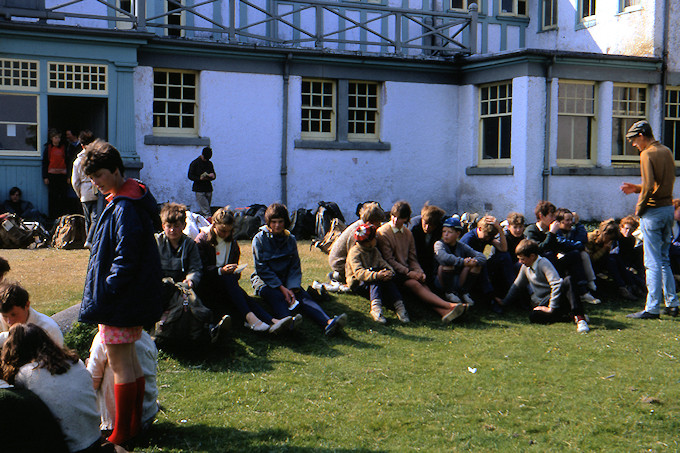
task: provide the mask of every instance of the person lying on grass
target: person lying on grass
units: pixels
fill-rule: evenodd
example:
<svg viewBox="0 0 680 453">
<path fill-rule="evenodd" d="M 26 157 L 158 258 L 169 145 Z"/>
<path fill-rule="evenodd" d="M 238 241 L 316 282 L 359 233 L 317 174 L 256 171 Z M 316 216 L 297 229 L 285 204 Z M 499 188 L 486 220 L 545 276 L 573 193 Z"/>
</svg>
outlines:
<svg viewBox="0 0 680 453">
<path fill-rule="evenodd" d="M 295 315 L 295 321 L 294 326 L 299 324 L 303 315 L 308 316 L 317 324 L 323 328 L 326 336 L 334 335 L 345 325 L 347 320 L 346 313 L 331 318 L 326 313 L 301 286 L 302 274 L 296 239 L 287 229 L 290 225 L 290 216 L 285 205 L 278 203 L 273 203 L 267 208 L 265 214 L 265 224 L 254 237 L 252 243 L 252 249 L 254 257 L 255 270 L 251 277 L 251 282 L 256 293 L 268 302 L 276 316 L 282 318 L 288 316 Z"/>
<path fill-rule="evenodd" d="M 393 305 L 399 319 L 403 323 L 408 323 L 410 320 L 404 304 L 401 294 L 393 281 L 394 272 L 390 265 L 384 260 L 376 246 L 377 241 L 375 237 L 377 228 L 368 222 L 359 226 L 354 233 L 355 243 L 351 248 L 347 256 L 346 267 L 346 274 L 349 287 L 354 291 L 360 294 L 369 296 L 371 306 L 370 313 L 374 321 L 385 324 L 387 321 L 383 314 L 383 303 Z"/>
<path fill-rule="evenodd" d="M 529 293 L 527 289 L 531 289 L 530 302 L 533 307 L 530 316 L 531 323 L 545 324 L 563 321 L 568 322 L 573 320 L 577 325 L 577 333 L 587 333 L 589 329 L 581 303 L 581 299 L 571 282 L 570 277 L 561 278 L 551 262 L 546 258 L 539 255 L 539 246 L 534 240 L 523 239 L 516 248 L 516 254 L 522 266 L 516 279 L 501 305 L 506 306 L 521 297 L 528 297 Z"/>
</svg>

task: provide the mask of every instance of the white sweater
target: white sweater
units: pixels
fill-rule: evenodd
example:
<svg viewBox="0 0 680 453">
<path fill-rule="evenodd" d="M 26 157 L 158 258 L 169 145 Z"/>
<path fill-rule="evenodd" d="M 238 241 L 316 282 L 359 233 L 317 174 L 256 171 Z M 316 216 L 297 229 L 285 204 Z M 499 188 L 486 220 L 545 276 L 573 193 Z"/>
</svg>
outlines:
<svg viewBox="0 0 680 453">
<path fill-rule="evenodd" d="M 53 375 L 45 368 L 36 368 L 37 364 L 33 362 L 21 367 L 16 377 L 15 387 L 29 389 L 38 396 L 46 405 L 52 413 L 60 426 L 68 447 L 71 452 L 82 450 L 93 444 L 101 435 L 99 428 L 100 417 L 96 405 L 96 399 L 91 377 L 83 362 L 79 360 L 65 374 Z"/>
<path fill-rule="evenodd" d="M 41 327 L 56 344 L 60 347 L 64 347 L 64 342 L 63 335 L 59 326 L 51 317 L 38 312 L 32 308 L 29 308 L 29 315 L 26 321 L 26 324 L 33 324 Z M 0 347 L 3 345 L 7 338 L 10 325 L 7 325 L 4 320 L 0 315 Z"/>
<path fill-rule="evenodd" d="M 101 340 L 100 333 L 96 334 L 90 349 L 90 355 L 87 361 L 87 369 L 94 379 L 102 379 L 99 388 L 96 392 L 97 402 L 101 416 L 101 430 L 113 430 L 115 419 L 114 382 L 112 369 L 108 364 L 106 353 L 106 346 Z M 152 420 L 158 411 L 158 390 L 156 380 L 157 359 L 158 351 L 154 342 L 147 332 L 142 332 L 142 336 L 135 344 L 138 359 L 145 378 L 145 391 L 142 416 L 142 423 Z"/>
</svg>

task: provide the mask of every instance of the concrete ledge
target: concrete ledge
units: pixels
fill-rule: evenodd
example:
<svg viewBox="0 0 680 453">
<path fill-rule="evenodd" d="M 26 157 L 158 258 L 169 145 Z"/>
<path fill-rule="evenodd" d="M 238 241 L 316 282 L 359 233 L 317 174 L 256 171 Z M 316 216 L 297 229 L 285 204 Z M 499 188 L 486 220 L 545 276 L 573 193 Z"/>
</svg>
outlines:
<svg viewBox="0 0 680 453">
<path fill-rule="evenodd" d="M 331 150 L 356 150 L 360 151 L 364 150 L 371 151 L 387 151 L 391 149 L 391 144 L 384 142 L 373 142 L 351 141 L 335 141 L 313 140 L 295 140 L 294 144 L 295 148 L 302 149 Z"/>
<path fill-rule="evenodd" d="M 204 137 L 185 137 L 163 136 L 146 135 L 144 138 L 144 145 L 168 145 L 191 146 L 210 146 L 210 138 Z"/>
<path fill-rule="evenodd" d="M 62 332 L 62 333 L 66 334 L 73 326 L 77 320 L 79 315 L 80 307 L 81 303 L 79 303 L 52 315 L 52 319 L 57 322 Z"/>
<path fill-rule="evenodd" d="M 468 176 L 478 175 L 481 176 L 489 176 L 502 175 L 509 176 L 514 175 L 514 166 L 506 167 L 476 167 L 466 167 L 465 171 Z"/>
</svg>

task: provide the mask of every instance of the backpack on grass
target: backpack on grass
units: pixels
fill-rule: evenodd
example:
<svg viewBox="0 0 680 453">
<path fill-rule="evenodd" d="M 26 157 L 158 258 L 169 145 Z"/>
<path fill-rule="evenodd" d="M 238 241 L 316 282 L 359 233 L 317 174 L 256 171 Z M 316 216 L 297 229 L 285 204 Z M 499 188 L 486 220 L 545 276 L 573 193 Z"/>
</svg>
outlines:
<svg viewBox="0 0 680 453">
<path fill-rule="evenodd" d="M 333 244 L 342 233 L 345 230 L 346 226 L 344 222 L 338 218 L 334 218 L 331 222 L 329 229 L 323 239 L 319 241 L 313 241 L 311 245 L 317 248 L 326 254 L 329 254 Z"/>
<path fill-rule="evenodd" d="M 320 201 L 316 214 L 316 223 L 315 227 L 316 237 L 319 242 L 323 241 L 326 235 L 330 230 L 333 219 L 339 219 L 344 226 L 345 222 L 345 219 L 341 211 L 335 202 L 328 202 Z"/>
<path fill-rule="evenodd" d="M 194 291 L 185 284 L 181 283 L 174 283 L 171 279 L 167 279 L 164 284 L 172 287 L 169 301 L 155 329 L 154 337 L 159 347 L 181 347 L 210 344 L 210 324 L 212 320 L 212 312 L 209 308 L 205 307 Z"/>
<path fill-rule="evenodd" d="M 23 224 L 20 218 L 14 214 L 0 214 L 0 248 L 28 248 L 34 241 L 34 232 Z"/>
<path fill-rule="evenodd" d="M 56 225 L 52 238 L 52 244 L 55 248 L 62 249 L 82 249 L 86 241 L 87 233 L 85 226 L 85 216 L 77 214 L 65 215 L 59 218 Z"/>
<path fill-rule="evenodd" d="M 291 225 L 290 229 L 292 234 L 294 235 L 296 239 L 300 239 L 307 240 L 312 238 L 315 233 L 315 224 L 316 220 L 314 215 L 311 210 L 303 208 L 299 208 L 292 214 L 291 221 Z"/>
</svg>

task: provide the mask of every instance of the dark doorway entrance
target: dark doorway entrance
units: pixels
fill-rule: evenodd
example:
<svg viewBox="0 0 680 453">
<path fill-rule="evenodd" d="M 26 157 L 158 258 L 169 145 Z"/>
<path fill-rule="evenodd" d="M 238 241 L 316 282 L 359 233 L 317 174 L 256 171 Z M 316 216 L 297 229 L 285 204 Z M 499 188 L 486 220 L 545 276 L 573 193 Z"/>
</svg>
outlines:
<svg viewBox="0 0 680 453">
<path fill-rule="evenodd" d="M 62 133 L 66 130 L 72 130 L 76 135 L 79 131 L 88 129 L 92 131 L 96 137 L 108 140 L 107 117 L 107 98 L 96 98 L 65 96 L 48 96 L 48 128 L 58 128 Z"/>
</svg>

